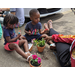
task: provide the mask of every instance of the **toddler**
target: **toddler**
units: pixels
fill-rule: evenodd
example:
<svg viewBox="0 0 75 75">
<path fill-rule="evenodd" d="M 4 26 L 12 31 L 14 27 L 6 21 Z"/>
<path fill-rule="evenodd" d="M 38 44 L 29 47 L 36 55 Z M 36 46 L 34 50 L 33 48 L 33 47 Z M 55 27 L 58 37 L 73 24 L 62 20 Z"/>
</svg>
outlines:
<svg viewBox="0 0 75 75">
<path fill-rule="evenodd" d="M 16 40 L 20 38 L 21 34 L 16 35 L 15 30 L 14 28 L 17 23 L 18 23 L 18 19 L 15 15 L 11 14 L 8 14 L 4 17 L 3 26 L 4 24 L 3 28 L 3 32 L 4 42 L 5 40 L 4 46 L 5 50 L 9 51 L 13 51 L 14 50 L 23 57 L 27 59 L 27 61 L 29 61 L 32 55 L 31 54 L 28 50 L 28 45 L 27 40 L 22 40 L 24 39 L 20 40 Z M 25 52 L 24 54 L 24 51 L 19 47 L 23 45 Z"/>
<path fill-rule="evenodd" d="M 47 36 L 48 35 L 44 34 L 46 31 L 46 29 L 42 31 L 42 26 L 40 22 L 39 23 L 40 19 L 40 14 L 38 10 L 36 9 L 32 9 L 29 13 L 31 21 L 27 23 L 25 27 L 25 31 L 23 31 L 27 34 L 24 35 L 26 38 L 28 42 L 32 42 L 30 41 L 35 38 L 38 39 L 43 38 Z"/>
</svg>

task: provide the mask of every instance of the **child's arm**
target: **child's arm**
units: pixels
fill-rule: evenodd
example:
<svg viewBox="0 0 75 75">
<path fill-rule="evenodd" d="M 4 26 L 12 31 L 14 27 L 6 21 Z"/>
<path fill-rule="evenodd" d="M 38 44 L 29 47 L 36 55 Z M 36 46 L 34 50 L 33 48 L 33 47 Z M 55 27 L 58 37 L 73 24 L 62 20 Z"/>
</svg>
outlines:
<svg viewBox="0 0 75 75">
<path fill-rule="evenodd" d="M 47 30 L 48 29 L 44 29 L 42 32 L 42 29 L 39 29 L 39 33 L 41 34 L 45 34 Z"/>
<path fill-rule="evenodd" d="M 25 28 L 24 32 L 29 35 L 31 35 L 31 32 L 26 30 Z"/>
<path fill-rule="evenodd" d="M 39 33 L 42 34 L 43 34 L 42 29 L 39 29 Z"/>
<path fill-rule="evenodd" d="M 44 34 L 44 31 L 42 31 L 42 25 L 39 21 L 39 32 L 40 34 Z"/>
<path fill-rule="evenodd" d="M 10 36 L 6 37 L 6 39 L 8 43 L 16 41 L 18 39 L 20 39 L 18 38 L 22 35 L 20 34 L 18 34 L 17 37 L 16 37 L 12 39 L 11 40 Z"/>
</svg>

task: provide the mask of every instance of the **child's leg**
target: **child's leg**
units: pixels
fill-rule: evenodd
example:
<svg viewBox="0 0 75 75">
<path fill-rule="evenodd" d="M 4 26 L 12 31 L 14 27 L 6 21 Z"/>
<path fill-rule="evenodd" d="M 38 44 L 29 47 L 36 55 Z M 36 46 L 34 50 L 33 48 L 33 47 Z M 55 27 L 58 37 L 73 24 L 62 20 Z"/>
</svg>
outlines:
<svg viewBox="0 0 75 75">
<path fill-rule="evenodd" d="M 52 20 L 49 20 L 48 22 L 48 26 L 49 30 L 54 27 L 52 25 Z"/>
<path fill-rule="evenodd" d="M 45 38 L 49 35 L 46 34 L 42 34 L 40 38 Z"/>
<path fill-rule="evenodd" d="M 52 40 L 47 41 L 49 40 L 46 41 L 50 44 L 53 44 Z"/>
<path fill-rule="evenodd" d="M 47 42 L 48 41 L 52 40 L 52 36 L 48 36 L 47 34 L 42 34 L 40 38 L 44 38 Z"/>
<path fill-rule="evenodd" d="M 52 40 L 48 41 L 48 44 L 50 44 L 50 48 L 51 50 L 56 49 L 55 43 L 51 42 L 53 41 Z"/>
<path fill-rule="evenodd" d="M 9 44 L 9 48 L 12 50 L 14 50 L 23 57 L 27 59 L 27 61 L 31 61 L 30 60 L 32 56 L 33 55 L 29 52 L 28 48 L 28 44 L 26 40 L 20 40 L 19 43 L 19 45 L 12 43 L 13 44 Z M 27 53 L 23 53 L 25 52 L 18 46 L 21 46 L 24 45 L 24 48 Z"/>
<path fill-rule="evenodd" d="M 28 44 L 27 40 L 20 40 L 19 42 L 19 46 L 22 46 L 23 45 L 25 51 L 28 52 Z"/>
<path fill-rule="evenodd" d="M 15 43 L 11 43 L 10 45 L 9 43 L 9 47 L 8 45 L 9 49 L 14 50 L 19 54 L 25 58 L 27 59 L 28 55 L 26 55 L 22 49 L 16 44 Z"/>
<path fill-rule="evenodd" d="M 44 23 L 44 28 L 50 30 L 50 28 L 53 28 L 52 24 L 52 20 L 50 20 L 46 23 Z"/>
</svg>

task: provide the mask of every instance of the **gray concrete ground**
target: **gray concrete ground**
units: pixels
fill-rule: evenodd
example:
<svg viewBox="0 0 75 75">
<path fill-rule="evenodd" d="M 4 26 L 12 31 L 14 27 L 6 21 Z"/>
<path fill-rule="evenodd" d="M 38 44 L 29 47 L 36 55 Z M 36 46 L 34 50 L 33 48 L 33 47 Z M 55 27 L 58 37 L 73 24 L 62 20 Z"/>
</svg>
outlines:
<svg viewBox="0 0 75 75">
<path fill-rule="evenodd" d="M 47 22 L 47 21 L 51 19 L 53 22 L 53 28 L 58 32 L 61 34 L 66 34 L 64 35 L 73 34 L 74 36 L 75 32 L 75 16 L 71 10 L 66 10 L 68 11 L 64 12 L 58 14 L 45 17 L 41 19 L 42 26 L 43 28 L 41 29 L 44 29 L 43 24 Z M 29 67 L 29 64 L 25 61 L 27 60 L 23 58 L 18 54 L 14 51 L 10 52 L 4 50 L 4 45 L 3 44 L 4 40 L 3 42 L 3 36 L 2 39 L 0 41 L 0 67 Z M 36 46 L 33 46 L 33 49 L 31 53 L 34 54 L 35 53 L 40 57 L 42 58 L 42 67 L 60 67 L 60 65 L 55 55 L 54 54 L 55 51 L 53 51 L 49 49 L 49 45 L 46 44 L 46 46 L 43 52 L 44 53 L 39 53 L 37 50 Z M 24 28 L 26 24 L 26 22 L 20 29 L 22 33 L 23 36 L 24 33 Z M 16 32 L 18 32 L 18 28 L 15 28 Z"/>
</svg>

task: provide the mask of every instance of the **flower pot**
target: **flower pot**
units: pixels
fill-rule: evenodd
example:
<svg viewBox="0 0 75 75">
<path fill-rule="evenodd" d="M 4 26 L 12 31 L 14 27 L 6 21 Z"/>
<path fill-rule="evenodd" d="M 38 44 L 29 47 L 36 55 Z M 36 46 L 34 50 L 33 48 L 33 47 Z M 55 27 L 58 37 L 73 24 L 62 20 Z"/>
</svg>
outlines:
<svg viewBox="0 0 75 75">
<path fill-rule="evenodd" d="M 43 52 L 44 48 L 45 48 L 45 44 L 43 47 L 38 47 L 37 45 L 37 48 L 39 52 Z"/>
<path fill-rule="evenodd" d="M 42 63 L 38 66 L 35 66 L 31 64 L 31 61 L 29 61 L 30 68 L 31 67 L 41 67 Z"/>
</svg>

